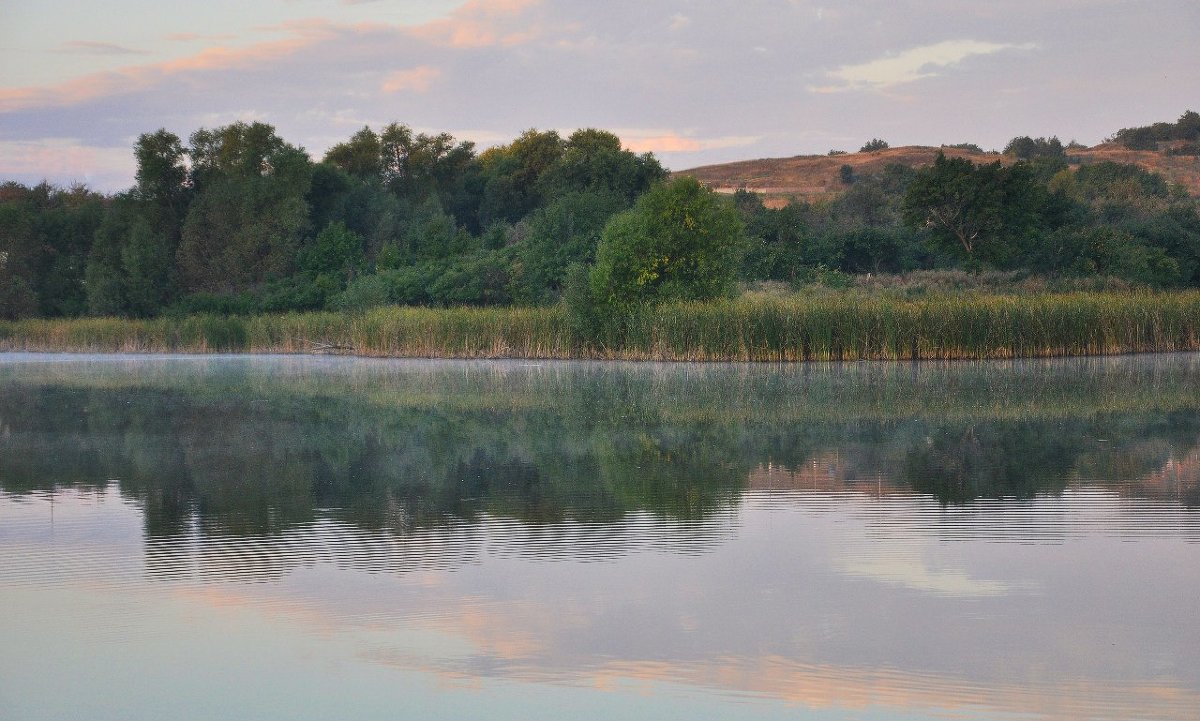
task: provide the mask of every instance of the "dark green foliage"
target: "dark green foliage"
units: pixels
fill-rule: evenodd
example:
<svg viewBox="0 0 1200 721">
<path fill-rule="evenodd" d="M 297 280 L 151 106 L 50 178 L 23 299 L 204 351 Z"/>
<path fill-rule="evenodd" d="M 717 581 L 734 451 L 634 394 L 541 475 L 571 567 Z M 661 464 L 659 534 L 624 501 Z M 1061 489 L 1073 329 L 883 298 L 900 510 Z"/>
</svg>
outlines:
<svg viewBox="0 0 1200 721">
<path fill-rule="evenodd" d="M 565 144 L 557 132 L 529 129 L 508 145 L 491 148 L 479 156 L 484 180 L 484 188 L 479 210 L 480 225 L 489 225 L 498 221 L 515 223 L 532 211 L 542 202 L 546 186 L 541 180 L 561 159 L 565 151 Z"/>
<path fill-rule="evenodd" d="M 307 201 L 314 170 L 306 153 L 282 140 L 271 126 L 256 122 L 252 124 L 238 123 L 212 130 L 200 129 L 191 136 L 191 182 L 197 193 L 191 204 L 181 230 L 177 258 L 180 280 L 185 290 L 193 292 L 234 293 L 252 289 L 269 280 L 281 278 L 295 270 L 296 256 L 309 229 L 310 211 Z"/>
<path fill-rule="evenodd" d="M 623 149 L 619 138 L 612 133 L 592 128 L 576 130 L 564 143 L 562 155 L 547 171 L 541 180 L 546 196 L 581 193 L 621 197 L 627 205 L 632 202 L 656 183 L 667 178 L 667 173 L 653 156 L 648 154 L 638 155 Z"/>
<path fill-rule="evenodd" d="M 509 293 L 510 277 L 512 265 L 507 254 L 501 251 L 479 253 L 455 259 L 442 273 L 429 284 L 428 293 L 431 300 L 438 305 L 449 306 L 470 305 L 474 306 L 509 305 L 512 299 Z"/>
<path fill-rule="evenodd" d="M 8 320 L 36 315 L 38 308 L 37 296 L 34 290 L 34 266 L 38 258 L 38 236 L 36 227 L 38 216 L 35 207 L 27 199 L 27 189 L 14 183 L 7 183 L 0 187 L 5 202 L 0 206 L 0 317 Z"/>
<path fill-rule="evenodd" d="M 0 184 L 0 317 L 112 315 L 142 317 L 171 312 L 248 313 L 371 306 L 380 303 L 436 305 L 549 305 L 565 299 L 580 329 L 612 315 L 612 306 L 727 294 L 736 280 L 831 284 L 854 273 L 897 273 L 920 269 L 988 266 L 1036 274 L 1107 277 L 1149 286 L 1200 285 L 1200 220 L 1196 201 L 1152 172 L 1113 163 L 1068 166 L 1058 139 L 1016 138 L 1006 150 L 1025 159 L 1010 167 L 941 160 L 921 172 L 895 163 L 874 174 L 842 167 L 840 194 L 816 202 L 766 206 L 756 194 L 739 190 L 730 203 L 692 184 L 690 200 L 653 157 L 626 151 L 614 134 L 588 127 L 569 134 L 533 130 L 481 154 L 447 134 L 423 134 L 398 123 L 360 130 L 316 164 L 262 122 L 196 130 L 186 144 L 166 129 L 140 135 L 134 145 L 136 185 L 107 199 L 84 189 Z M 1165 152 L 1186 152 L 1200 128 L 1200 115 L 1188 112 L 1176 123 L 1149 127 Z M 679 229 L 718 218 L 737 242 L 717 251 Z M 667 207 L 695 202 L 698 215 Z M 745 234 L 732 232 L 728 219 L 739 220 Z M 599 296 L 594 294 L 589 274 L 599 279 Z M 972 143 L 951 146 L 978 152 Z M 867 151 L 887 146 L 875 139 Z"/>
<path fill-rule="evenodd" d="M 1181 141 L 1185 143 L 1193 143 L 1200 142 L 1200 113 L 1188 109 L 1175 123 L 1160 122 L 1147 126 L 1120 129 L 1115 135 L 1114 139 L 1129 148 L 1135 150 L 1157 150 L 1160 143 L 1168 143 L 1172 141 Z"/>
<path fill-rule="evenodd" d="M 940 153 L 933 165 L 918 171 L 905 196 L 903 204 L 903 219 L 910 227 L 926 230 L 937 248 L 962 254 L 969 263 L 986 263 L 1001 267 L 1010 267 L 1018 262 L 1023 247 L 1042 223 L 1041 213 L 1045 202 L 1046 191 L 1035 182 L 1029 165 L 1019 164 L 1006 168 L 998 162 L 978 166 L 965 159 L 949 158 Z"/>
<path fill-rule="evenodd" d="M 1082 199 L 1090 203 L 1104 206 L 1136 204 L 1140 204 L 1149 199 L 1167 199 L 1170 194 L 1169 187 L 1162 176 L 1145 170 L 1136 166 L 1105 161 L 1080 167 L 1074 175 L 1074 187 Z"/>
<path fill-rule="evenodd" d="M 984 153 L 983 149 L 977 144 L 967 142 L 969 143 L 961 143 L 942 145 L 943 148 L 964 150 L 976 153 Z"/>
<path fill-rule="evenodd" d="M 1097 275 L 1119 278 L 1152 287 L 1177 286 L 1182 276 L 1180 265 L 1161 248 L 1146 244 L 1133 234 L 1118 228 L 1106 226 L 1099 226 L 1063 228 L 1045 237 L 1038 252 L 1032 259 L 1047 270 L 1076 275 Z"/>
<path fill-rule="evenodd" d="M 131 228 L 120 254 L 121 266 L 124 272 L 126 313 L 133 316 L 146 317 L 154 315 L 169 303 L 173 295 L 173 278 L 174 256 L 171 243 L 152 228 L 148 222 L 139 219 Z"/>
<path fill-rule="evenodd" d="M 878 138 L 875 138 L 865 143 L 860 149 L 860 152 L 876 152 L 888 149 L 890 146 L 886 141 Z"/>
<path fill-rule="evenodd" d="M 317 236 L 314 241 L 300 252 L 298 262 L 300 271 L 314 278 L 325 273 L 337 279 L 342 283 L 352 279 L 361 269 L 364 263 L 363 238 L 349 229 L 341 222 L 334 222 L 326 226 Z"/>
<path fill-rule="evenodd" d="M 1021 136 L 1011 139 L 1004 149 L 1004 154 L 1023 160 L 1034 160 L 1040 158 L 1065 158 L 1065 150 L 1060 140 L 1055 136 L 1048 138 L 1040 137 L 1035 139 L 1028 136 Z"/>
<path fill-rule="evenodd" d="M 733 199 L 744 224 L 747 240 L 743 263 L 743 276 L 749 279 L 792 281 L 805 265 L 819 262 L 813 258 L 812 248 L 816 232 L 814 228 L 815 212 L 808 204 L 793 203 L 781 209 L 767 209 L 756 194 L 740 190 Z"/>
<path fill-rule="evenodd" d="M 338 144 L 329 149 L 324 158 L 325 164 L 336 167 L 348 175 L 363 181 L 382 180 L 382 166 L 383 150 L 379 136 L 367 126 L 357 132 L 346 142 Z"/>
<path fill-rule="evenodd" d="M 569 334 L 574 344 L 581 345 L 588 342 L 592 342 L 601 337 L 605 322 L 603 315 L 604 309 L 595 300 L 591 286 L 589 268 L 583 264 L 575 263 L 568 268 L 565 276 L 562 298 L 566 314 Z"/>
<path fill-rule="evenodd" d="M 244 290 L 273 278 L 281 277 L 294 270 L 297 253 L 308 227 L 308 212 L 303 197 L 284 193 L 264 178 L 230 178 L 210 181 L 206 190 L 193 202 L 183 227 L 178 259 L 183 286 L 190 291 L 225 292 Z"/>
<path fill-rule="evenodd" d="M 394 302 L 387 281 L 380 275 L 373 274 L 359 278 L 348 286 L 345 291 L 329 301 L 328 306 L 331 310 L 348 311 L 360 311 Z"/>
<path fill-rule="evenodd" d="M 93 235 L 102 222 L 105 212 L 105 199 L 79 186 L 64 190 L 51 187 L 46 182 L 30 188 L 14 183 L 4 183 L 0 188 L 0 286 L 4 287 L 7 310 L 0 311 L 9 315 L 36 315 L 49 316 L 78 315 L 86 309 L 84 278 L 87 258 Z"/>
<path fill-rule="evenodd" d="M 519 271 L 519 287 L 513 289 L 517 299 L 525 303 L 542 303 L 556 300 L 562 289 L 568 267 L 577 263 L 589 264 L 594 261 L 601 234 L 612 216 L 628 207 L 626 196 L 610 191 L 564 193 L 530 216 L 525 234 L 515 248 Z"/>
</svg>

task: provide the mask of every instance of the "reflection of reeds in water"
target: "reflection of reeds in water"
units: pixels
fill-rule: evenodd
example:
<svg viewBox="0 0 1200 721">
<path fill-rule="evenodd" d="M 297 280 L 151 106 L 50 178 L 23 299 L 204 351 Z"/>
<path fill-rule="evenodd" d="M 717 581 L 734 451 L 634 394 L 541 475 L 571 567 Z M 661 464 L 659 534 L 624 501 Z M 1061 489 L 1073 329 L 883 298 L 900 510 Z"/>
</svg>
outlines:
<svg viewBox="0 0 1200 721">
<path fill-rule="evenodd" d="M 9 356 L 0 369 L 0 383 L 11 377 L 23 385 L 116 391 L 153 390 L 175 393 L 196 401 L 226 401 L 243 398 L 316 405 L 328 411 L 346 406 L 355 418 L 371 412 L 434 409 L 439 412 L 524 414 L 542 411 L 628 429 L 649 420 L 679 424 L 716 423 L 812 423 L 923 418 L 959 420 L 1091 417 L 1098 414 L 1186 411 L 1200 410 L 1200 353 L 966 362 L 769 364 L 588 363 L 499 361 L 385 360 L 340 357 L 120 356 Z"/>
<path fill-rule="evenodd" d="M 582 342 L 572 336 L 563 308 L 381 308 L 355 315 L 319 313 L 246 317 L 195 316 L 181 319 L 122 320 L 112 319 L 30 320 L 0 324 L 0 349 L 88 352 L 259 352 L 304 353 L 326 350 L 348 350 L 368 356 L 480 358 L 583 358 L 704 361 L 719 360 L 765 361 L 1008 358 L 1200 350 L 1200 291 L 1166 293 L 1078 293 L 1017 296 L 961 295 L 912 300 L 854 294 L 808 297 L 747 296 L 735 300 L 665 305 L 607 323 L 595 338 Z"/>
</svg>

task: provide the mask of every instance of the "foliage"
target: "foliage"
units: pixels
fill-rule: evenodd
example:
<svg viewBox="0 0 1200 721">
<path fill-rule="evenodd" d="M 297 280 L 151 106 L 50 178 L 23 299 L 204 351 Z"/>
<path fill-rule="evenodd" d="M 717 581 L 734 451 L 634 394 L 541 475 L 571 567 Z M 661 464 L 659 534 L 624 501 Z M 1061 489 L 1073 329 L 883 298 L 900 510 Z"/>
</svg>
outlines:
<svg viewBox="0 0 1200 721">
<path fill-rule="evenodd" d="M 311 244 L 301 250 L 298 259 L 299 270 L 313 278 L 323 274 L 333 275 L 341 284 L 352 279 L 364 264 L 363 238 L 349 229 L 341 222 L 332 222 L 319 233 Z"/>
<path fill-rule="evenodd" d="M 1028 136 L 1013 137 L 1005 147 L 1003 153 L 1021 160 L 1032 160 L 1042 158 L 1060 158 L 1065 157 L 1065 150 L 1060 140 L 1055 136 L 1048 138 L 1040 137 L 1035 139 Z"/>
<path fill-rule="evenodd" d="M 574 264 L 589 264 L 594 262 L 602 232 L 612 216 L 629 207 L 625 195 L 605 190 L 562 194 L 529 216 L 526 234 L 516 246 L 516 259 L 519 269 L 519 284 L 513 290 L 516 299 L 525 303 L 553 302 L 561 292 L 569 267 Z"/>
<path fill-rule="evenodd" d="M 1200 350 L 1200 291 L 1079 293 L 1016 295 L 966 294 L 910 298 L 845 291 L 823 295 L 749 296 L 703 302 L 673 302 L 632 310 L 616 324 L 605 322 L 599 336 L 581 338 L 571 331 L 568 308 L 375 308 L 358 317 L 325 313 L 233 317 L 210 315 L 112 322 L 102 319 L 26 320 L 0 323 L 0 350 L 309 352 L 309 338 L 351 347 L 360 354 L 398 356 L 565 358 L 582 357 L 673 360 L 799 361 L 804 360 L 1001 358 Z"/>
<path fill-rule="evenodd" d="M 1160 122 L 1147 126 L 1120 129 L 1113 138 L 1128 148 L 1135 150 L 1157 150 L 1160 143 L 1179 141 L 1186 143 L 1200 142 L 1200 113 L 1188 109 L 1175 123 Z"/>
<path fill-rule="evenodd" d="M 873 138 L 867 142 L 860 148 L 860 152 L 876 152 L 888 149 L 890 146 L 886 141 L 878 138 Z"/>
<path fill-rule="evenodd" d="M 719 297 L 731 292 L 743 245 L 743 226 L 734 209 L 693 178 L 685 176 L 657 186 L 641 197 L 632 209 L 614 217 L 604 230 L 590 276 L 593 294 L 601 303 L 619 308 L 671 300 L 701 300 Z"/>
<path fill-rule="evenodd" d="M 998 161 L 983 165 L 976 165 L 963 158 L 947 158 L 940 152 L 933 165 L 918 171 L 906 193 L 903 204 L 903 219 L 911 227 L 928 230 L 932 241 L 941 248 L 960 252 L 971 262 L 985 262 L 1003 266 L 1011 264 L 1023 241 L 1039 223 L 1043 191 L 1034 183 L 1029 167 L 1020 164 L 1006 168 Z"/>
<path fill-rule="evenodd" d="M 1200 286 L 1200 214 L 1197 202 L 1155 173 L 1115 162 L 1068 166 L 1057 139 L 1015 138 L 1008 151 L 1024 157 L 1008 167 L 941 161 L 919 172 L 896 163 L 874 172 L 844 166 L 835 193 L 813 202 L 769 200 L 741 189 L 731 201 L 693 188 L 714 216 L 740 219 L 741 239 L 716 251 L 680 230 L 683 217 L 649 206 L 679 188 L 653 156 L 626 151 L 617 135 L 589 127 L 568 134 L 534 129 L 483 153 L 445 133 L 420 133 L 400 123 L 359 130 L 316 163 L 264 123 L 237 123 L 193 132 L 186 143 L 165 128 L 139 136 L 133 146 L 137 182 L 128 191 L 107 197 L 79 188 L 0 184 L 0 317 L 103 315 L 150 317 L 167 312 L 253 313 L 387 304 L 456 305 L 549 305 L 564 300 L 590 320 L 615 318 L 613 306 L 728 293 L 736 281 L 796 284 L 815 277 L 906 272 L 923 269 L 1012 269 L 1044 277 L 1049 284 L 1101 277 L 1151 287 Z M 1200 116 L 1189 112 L 1165 131 L 1164 152 L 1186 152 Z M 699 251 L 705 270 L 685 259 Z M 592 274 L 603 288 L 593 297 Z"/>
<path fill-rule="evenodd" d="M 951 149 L 957 149 L 982 154 L 984 151 L 980 146 L 974 143 L 965 142 L 967 143 L 944 144 L 940 147 Z"/>
</svg>

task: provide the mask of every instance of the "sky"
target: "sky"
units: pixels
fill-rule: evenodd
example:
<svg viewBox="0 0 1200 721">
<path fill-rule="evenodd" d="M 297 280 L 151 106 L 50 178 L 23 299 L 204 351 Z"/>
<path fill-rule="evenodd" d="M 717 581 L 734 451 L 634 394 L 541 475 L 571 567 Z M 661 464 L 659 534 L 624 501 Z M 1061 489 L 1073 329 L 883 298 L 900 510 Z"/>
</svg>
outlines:
<svg viewBox="0 0 1200 721">
<path fill-rule="evenodd" d="M 405 0 L 208 0 L 202 3 L 161 0 L 0 0 L 0 181 L 77 183 L 110 193 L 131 186 L 135 169 L 131 148 L 139 134 L 165 128 L 186 139 L 194 130 L 243 120 L 264 122 L 317 158 L 362 127 L 401 122 L 423 132 L 449 132 L 482 148 L 507 142 L 524 130 L 597 127 L 615 131 L 632 150 L 654 152 L 671 170 L 742 159 L 849 151 L 878 136 L 897 146 L 971 142 L 998 149 L 1016 135 L 1050 136 L 1097 144 L 1120 128 L 1176 119 L 1185 109 L 1200 109 L 1200 2 L 1193 0 Z"/>
</svg>

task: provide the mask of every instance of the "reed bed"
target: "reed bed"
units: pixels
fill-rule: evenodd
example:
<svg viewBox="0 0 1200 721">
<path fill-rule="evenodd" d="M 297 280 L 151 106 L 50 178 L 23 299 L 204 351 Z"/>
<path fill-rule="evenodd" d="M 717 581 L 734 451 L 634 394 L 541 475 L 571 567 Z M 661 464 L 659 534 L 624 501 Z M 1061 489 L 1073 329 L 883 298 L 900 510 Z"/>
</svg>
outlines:
<svg viewBox="0 0 1200 721">
<path fill-rule="evenodd" d="M 313 313 L 245 317 L 208 315 L 140 320 L 102 318 L 0 322 L 0 351 L 250 353 L 351 353 L 368 356 L 407 357 L 564 359 L 577 358 L 688 361 L 757 361 L 959 359 L 994 359 L 1200 350 L 1200 290 L 1162 293 L 1138 292 L 1071 293 L 1034 295 L 961 295 L 907 299 L 850 292 L 817 297 L 756 295 L 714 302 L 670 304 L 611 319 L 589 339 L 571 333 L 567 312 L 562 308 L 378 308 L 359 314 Z"/>
</svg>

